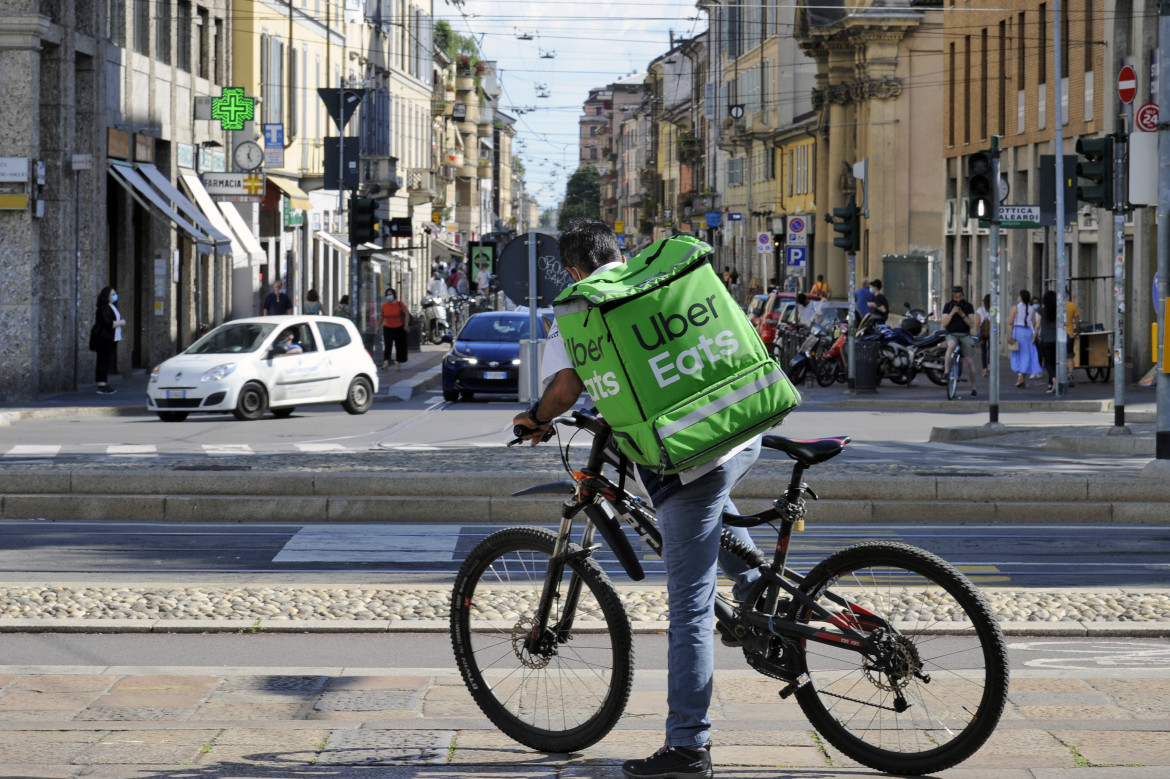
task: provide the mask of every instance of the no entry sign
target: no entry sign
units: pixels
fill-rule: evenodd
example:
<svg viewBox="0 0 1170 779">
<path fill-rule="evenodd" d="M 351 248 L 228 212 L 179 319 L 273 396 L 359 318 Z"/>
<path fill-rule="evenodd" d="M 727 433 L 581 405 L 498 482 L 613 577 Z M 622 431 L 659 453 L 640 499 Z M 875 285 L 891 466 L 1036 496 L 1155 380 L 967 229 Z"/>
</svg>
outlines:
<svg viewBox="0 0 1170 779">
<path fill-rule="evenodd" d="M 1119 97 L 1122 103 L 1129 104 L 1134 100 L 1137 90 L 1137 80 L 1136 73 L 1132 67 L 1127 65 L 1122 67 L 1118 75 L 1117 89 Z"/>
</svg>

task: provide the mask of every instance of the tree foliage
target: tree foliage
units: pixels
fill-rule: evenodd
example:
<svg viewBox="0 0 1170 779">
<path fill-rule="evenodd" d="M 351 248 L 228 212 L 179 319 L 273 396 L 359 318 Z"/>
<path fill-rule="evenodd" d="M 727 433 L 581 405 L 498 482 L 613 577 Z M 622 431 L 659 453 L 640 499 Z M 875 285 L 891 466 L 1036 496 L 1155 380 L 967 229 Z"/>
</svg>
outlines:
<svg viewBox="0 0 1170 779">
<path fill-rule="evenodd" d="M 566 185 L 566 193 L 557 227 L 560 231 L 566 229 L 569 220 L 578 217 L 600 219 L 600 177 L 595 166 L 585 165 L 578 168 L 569 179 Z"/>
</svg>

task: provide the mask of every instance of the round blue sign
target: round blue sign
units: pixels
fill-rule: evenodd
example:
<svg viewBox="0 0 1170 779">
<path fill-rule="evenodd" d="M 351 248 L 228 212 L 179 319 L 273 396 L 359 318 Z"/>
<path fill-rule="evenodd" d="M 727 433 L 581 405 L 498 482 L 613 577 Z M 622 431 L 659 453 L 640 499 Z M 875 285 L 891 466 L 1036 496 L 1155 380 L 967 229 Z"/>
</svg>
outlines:
<svg viewBox="0 0 1170 779">
<path fill-rule="evenodd" d="M 801 218 L 790 218 L 788 224 L 789 232 L 796 233 L 803 231 L 805 227 L 805 224 Z"/>
</svg>

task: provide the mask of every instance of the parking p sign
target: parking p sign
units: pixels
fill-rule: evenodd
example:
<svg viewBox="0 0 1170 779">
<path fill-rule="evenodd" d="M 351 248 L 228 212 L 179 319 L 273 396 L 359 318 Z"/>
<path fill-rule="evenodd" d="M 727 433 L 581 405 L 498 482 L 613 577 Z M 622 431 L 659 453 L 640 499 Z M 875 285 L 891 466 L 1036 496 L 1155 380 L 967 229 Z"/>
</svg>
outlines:
<svg viewBox="0 0 1170 779">
<path fill-rule="evenodd" d="M 804 267 L 807 259 L 807 247 L 803 246 L 788 246 L 786 249 L 786 265 L 789 267 Z"/>
</svg>

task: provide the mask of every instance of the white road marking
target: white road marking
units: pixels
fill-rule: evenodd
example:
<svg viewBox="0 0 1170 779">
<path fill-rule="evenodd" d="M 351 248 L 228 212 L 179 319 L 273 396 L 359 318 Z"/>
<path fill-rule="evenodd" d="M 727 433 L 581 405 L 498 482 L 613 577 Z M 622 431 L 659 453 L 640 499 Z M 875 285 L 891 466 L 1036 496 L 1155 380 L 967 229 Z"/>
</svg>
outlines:
<svg viewBox="0 0 1170 779">
<path fill-rule="evenodd" d="M 1024 661 L 1025 666 L 1050 670 L 1087 670 L 1105 668 L 1141 669 L 1170 668 L 1170 645 L 1123 640 L 1098 639 L 1086 641 L 1037 641 L 1008 644 L 1010 650 L 1038 652 L 1057 656 Z"/>
<path fill-rule="evenodd" d="M 441 526 L 431 527 L 419 525 L 388 527 L 372 527 L 368 525 L 306 525 L 299 530 L 273 559 L 276 563 L 331 562 L 371 562 L 394 563 L 451 561 L 459 538 L 460 526 Z"/>
<path fill-rule="evenodd" d="M 296 449 L 302 452 L 313 453 L 336 452 L 344 452 L 349 451 L 346 447 L 340 444 L 330 443 L 295 443 Z"/>
<path fill-rule="evenodd" d="M 107 454 L 114 456 L 131 457 L 158 457 L 157 446 L 152 444 L 132 444 L 130 445 L 109 445 L 107 448 Z"/>
<path fill-rule="evenodd" d="M 13 458 L 24 457 L 51 458 L 57 456 L 62 447 L 59 445 L 15 445 L 3 456 Z"/>
<path fill-rule="evenodd" d="M 213 456 L 222 456 L 243 455 L 252 454 L 253 450 L 251 446 L 246 444 L 204 444 L 202 447 L 205 454 Z"/>
</svg>

